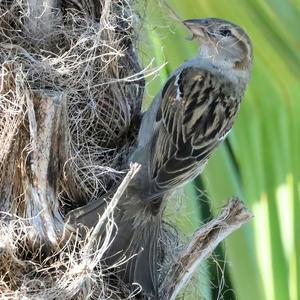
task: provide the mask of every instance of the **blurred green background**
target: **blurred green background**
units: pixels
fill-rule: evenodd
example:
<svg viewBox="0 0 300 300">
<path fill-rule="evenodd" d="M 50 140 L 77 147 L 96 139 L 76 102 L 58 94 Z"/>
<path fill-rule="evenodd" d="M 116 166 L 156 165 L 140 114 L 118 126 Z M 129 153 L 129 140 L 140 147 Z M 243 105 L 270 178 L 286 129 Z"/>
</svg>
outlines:
<svg viewBox="0 0 300 300">
<path fill-rule="evenodd" d="M 227 19 L 242 26 L 248 33 L 252 40 L 254 49 L 254 62 L 252 78 L 234 127 L 226 141 L 212 157 L 204 173 L 196 181 L 185 188 L 183 200 L 174 213 L 174 208 L 169 209 L 167 214 L 173 219 L 172 214 L 180 214 L 177 222 L 185 234 L 190 234 L 194 229 L 217 213 L 228 198 L 234 195 L 239 196 L 253 212 L 255 217 L 252 221 L 229 237 L 224 244 L 215 251 L 214 258 L 203 265 L 190 286 L 182 296 L 186 299 L 291 300 L 300 299 L 300 143 L 299 139 L 300 123 L 300 0 L 169 0 L 168 5 L 184 19 L 207 17 L 217 17 Z M 169 73 L 185 60 L 193 56 L 197 50 L 196 42 L 186 40 L 190 35 L 176 19 L 164 4 L 153 0 L 147 2 L 147 8 L 140 13 L 145 17 L 146 34 L 142 35 L 140 52 L 146 65 L 155 56 L 155 65 L 168 64 L 154 77 L 149 78 L 147 86 L 147 95 L 148 103 L 164 83 Z"/>
</svg>

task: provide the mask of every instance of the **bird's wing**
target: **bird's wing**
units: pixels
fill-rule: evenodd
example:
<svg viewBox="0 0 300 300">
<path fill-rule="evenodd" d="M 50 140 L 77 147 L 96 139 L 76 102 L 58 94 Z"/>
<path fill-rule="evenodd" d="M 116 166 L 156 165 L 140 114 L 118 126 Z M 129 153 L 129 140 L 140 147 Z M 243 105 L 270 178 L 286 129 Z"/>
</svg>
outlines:
<svg viewBox="0 0 300 300">
<path fill-rule="evenodd" d="M 163 89 L 161 95 L 161 102 L 156 117 L 156 130 L 149 145 L 151 154 L 151 161 L 149 168 L 151 183 L 151 191 L 147 193 L 153 195 L 160 194 L 167 190 L 171 190 L 192 179 L 202 170 L 207 160 L 212 152 L 229 131 L 232 125 L 234 116 L 238 108 L 240 99 L 236 98 L 229 93 L 233 88 L 232 83 L 219 76 L 215 75 L 208 71 L 193 67 L 186 67 L 177 74 L 170 77 Z"/>
</svg>

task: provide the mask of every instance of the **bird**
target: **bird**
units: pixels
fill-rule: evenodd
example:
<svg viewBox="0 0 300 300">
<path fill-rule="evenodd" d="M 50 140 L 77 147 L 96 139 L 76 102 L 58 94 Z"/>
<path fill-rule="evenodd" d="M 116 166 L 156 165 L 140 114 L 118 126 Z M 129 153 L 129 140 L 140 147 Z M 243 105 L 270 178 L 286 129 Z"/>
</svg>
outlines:
<svg viewBox="0 0 300 300">
<path fill-rule="evenodd" d="M 133 257 L 120 267 L 118 275 L 128 286 L 136 282 L 142 287 L 142 294 L 145 299 L 159 299 L 159 284 L 157 266 L 160 254 L 158 244 L 162 228 L 163 212 L 170 194 L 186 183 L 192 180 L 201 173 L 215 149 L 222 143 L 232 127 L 251 74 L 253 55 L 251 40 L 245 31 L 241 27 L 223 19 L 211 18 L 189 19 L 182 22 L 192 34 L 193 39 L 199 43 L 199 50 L 196 56 L 183 63 L 171 74 L 162 88 L 156 96 L 149 108 L 143 115 L 137 139 L 136 146 L 128 160 L 128 164 L 133 162 L 141 164 L 140 170 L 131 181 L 119 202 L 114 216 L 117 226 L 114 239 L 104 256 L 104 260 L 109 266 L 122 257 Z M 97 222 L 99 217 L 105 209 L 108 197 L 105 197 L 70 212 L 68 216 L 70 222 L 76 226 L 82 225 L 92 228 Z M 101 234 L 105 234 L 105 225 L 103 229 Z"/>
</svg>

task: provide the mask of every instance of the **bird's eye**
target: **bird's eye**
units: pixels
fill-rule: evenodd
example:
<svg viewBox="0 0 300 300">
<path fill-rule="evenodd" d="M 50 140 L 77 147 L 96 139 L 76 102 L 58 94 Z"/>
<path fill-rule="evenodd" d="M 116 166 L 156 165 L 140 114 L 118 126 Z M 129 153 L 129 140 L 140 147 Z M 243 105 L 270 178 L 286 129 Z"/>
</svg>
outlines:
<svg viewBox="0 0 300 300">
<path fill-rule="evenodd" d="M 221 35 L 225 37 L 231 36 L 231 31 L 227 29 L 222 29 L 219 31 L 220 35 Z"/>
</svg>

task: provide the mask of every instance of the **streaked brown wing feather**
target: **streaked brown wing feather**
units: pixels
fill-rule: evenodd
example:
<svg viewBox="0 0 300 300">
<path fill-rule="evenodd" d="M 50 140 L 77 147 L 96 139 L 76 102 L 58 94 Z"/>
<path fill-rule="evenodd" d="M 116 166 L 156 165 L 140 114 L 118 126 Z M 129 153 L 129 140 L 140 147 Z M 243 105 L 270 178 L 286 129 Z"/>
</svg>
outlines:
<svg viewBox="0 0 300 300">
<path fill-rule="evenodd" d="M 226 93 L 228 87 L 231 83 L 208 72 L 194 67 L 187 67 L 178 74 L 171 77 L 167 82 L 162 92 L 162 98 L 160 108 L 156 120 L 160 125 L 156 126 L 157 130 L 153 137 L 150 149 L 153 160 L 150 164 L 153 170 L 150 170 L 154 186 L 152 193 L 160 194 L 165 191 L 177 187 L 186 181 L 195 177 L 203 167 L 212 152 L 232 126 L 234 116 L 239 107 L 239 100 Z"/>
</svg>

